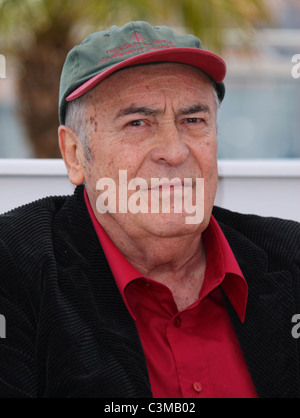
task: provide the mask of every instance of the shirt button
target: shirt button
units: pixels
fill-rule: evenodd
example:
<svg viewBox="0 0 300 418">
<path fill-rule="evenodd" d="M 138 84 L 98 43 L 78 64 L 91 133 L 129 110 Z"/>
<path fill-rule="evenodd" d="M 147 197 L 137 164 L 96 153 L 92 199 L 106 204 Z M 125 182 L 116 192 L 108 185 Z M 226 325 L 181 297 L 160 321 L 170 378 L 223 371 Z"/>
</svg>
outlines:
<svg viewBox="0 0 300 418">
<path fill-rule="evenodd" d="M 174 320 L 174 324 L 175 328 L 180 328 L 182 323 L 182 321 L 180 317 L 176 317 Z"/>
<path fill-rule="evenodd" d="M 195 392 L 200 393 L 202 392 L 203 388 L 200 382 L 195 382 L 193 385 L 193 390 L 194 388 Z"/>
<path fill-rule="evenodd" d="M 145 286 L 147 289 L 151 289 L 152 285 L 151 283 L 146 281 L 145 284 Z"/>
</svg>

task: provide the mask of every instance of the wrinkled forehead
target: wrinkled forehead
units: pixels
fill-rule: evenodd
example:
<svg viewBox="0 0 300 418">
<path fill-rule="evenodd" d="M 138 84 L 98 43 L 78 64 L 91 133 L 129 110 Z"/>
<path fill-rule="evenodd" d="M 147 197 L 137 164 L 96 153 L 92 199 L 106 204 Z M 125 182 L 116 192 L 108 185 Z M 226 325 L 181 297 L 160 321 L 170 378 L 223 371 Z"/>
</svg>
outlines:
<svg viewBox="0 0 300 418">
<path fill-rule="evenodd" d="M 128 100 L 135 98 L 145 99 L 163 92 L 170 94 L 174 96 L 179 95 L 191 96 L 194 95 L 208 101 L 215 99 L 216 93 L 213 80 L 201 70 L 186 64 L 170 63 L 140 64 L 139 65 L 117 71 L 97 85 L 94 89 L 87 93 L 90 100 L 94 103 L 102 103 L 114 100 L 119 101 L 125 98 Z"/>
</svg>

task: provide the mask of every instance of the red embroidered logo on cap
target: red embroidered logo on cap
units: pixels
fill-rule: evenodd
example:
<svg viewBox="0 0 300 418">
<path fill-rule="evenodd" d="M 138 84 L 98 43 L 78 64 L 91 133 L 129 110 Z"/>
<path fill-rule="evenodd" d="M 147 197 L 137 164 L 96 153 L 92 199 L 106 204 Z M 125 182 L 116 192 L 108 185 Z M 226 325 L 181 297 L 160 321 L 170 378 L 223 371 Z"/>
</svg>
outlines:
<svg viewBox="0 0 300 418">
<path fill-rule="evenodd" d="M 103 64 L 116 58 L 122 58 L 127 55 L 135 55 L 139 53 L 148 52 L 155 50 L 176 47 L 171 41 L 167 40 L 163 40 L 155 39 L 151 41 L 151 43 L 147 42 L 147 39 L 141 34 L 135 31 L 130 38 L 130 42 L 116 47 L 112 49 L 106 50 L 106 56 L 102 58 L 98 64 L 98 66 Z"/>
<path fill-rule="evenodd" d="M 134 33 L 130 38 L 130 41 L 133 42 L 146 43 L 146 39 L 142 34 L 135 32 Z"/>
</svg>

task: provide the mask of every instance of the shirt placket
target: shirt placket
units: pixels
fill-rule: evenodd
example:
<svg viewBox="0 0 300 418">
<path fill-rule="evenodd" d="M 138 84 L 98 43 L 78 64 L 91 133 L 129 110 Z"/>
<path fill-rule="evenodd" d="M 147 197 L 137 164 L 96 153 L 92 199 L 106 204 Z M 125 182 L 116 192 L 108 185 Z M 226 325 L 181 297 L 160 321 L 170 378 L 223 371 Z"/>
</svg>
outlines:
<svg viewBox="0 0 300 418">
<path fill-rule="evenodd" d="M 177 314 L 169 321 L 166 332 L 167 332 L 167 338 L 173 354 L 176 365 L 179 383 L 183 398 L 208 398 L 212 397 L 212 391 L 209 383 L 208 372 L 206 365 L 205 352 L 202 348 L 199 339 L 196 338 L 190 325 L 189 317 L 192 313 L 188 310 Z"/>
</svg>

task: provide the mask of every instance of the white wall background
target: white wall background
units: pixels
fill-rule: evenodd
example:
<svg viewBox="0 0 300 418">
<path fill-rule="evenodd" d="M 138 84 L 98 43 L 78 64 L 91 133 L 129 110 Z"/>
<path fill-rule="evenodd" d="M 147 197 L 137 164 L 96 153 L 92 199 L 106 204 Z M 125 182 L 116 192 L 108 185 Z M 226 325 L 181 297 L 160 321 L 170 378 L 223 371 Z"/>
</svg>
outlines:
<svg viewBox="0 0 300 418">
<path fill-rule="evenodd" d="M 264 216 L 272 216 L 295 220 L 300 222 L 300 160 L 251 160 L 229 161 L 221 160 L 219 164 L 219 185 L 216 200 L 216 205 L 238 212 L 256 214 Z M 27 159 L 0 159 L 0 214 L 13 208 L 46 196 L 72 194 L 74 187 L 69 181 L 63 160 Z"/>
</svg>

